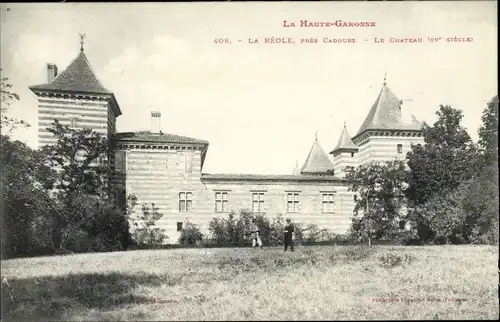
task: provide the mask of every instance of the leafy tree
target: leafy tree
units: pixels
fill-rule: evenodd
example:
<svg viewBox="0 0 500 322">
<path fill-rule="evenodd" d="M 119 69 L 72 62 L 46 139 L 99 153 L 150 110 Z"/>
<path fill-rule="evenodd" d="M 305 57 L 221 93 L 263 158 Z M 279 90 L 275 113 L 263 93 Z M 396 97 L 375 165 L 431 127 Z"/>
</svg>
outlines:
<svg viewBox="0 0 500 322">
<path fill-rule="evenodd" d="M 487 164 L 498 164 L 498 127 L 499 99 L 497 95 L 489 102 L 484 110 L 481 118 L 482 120 L 482 124 L 478 131 L 479 135 L 479 144 L 481 152 L 483 156 L 484 162 Z"/>
<path fill-rule="evenodd" d="M 421 221 L 425 221 L 425 225 L 429 230 L 425 241 L 437 244 L 460 244 L 469 242 L 468 230 L 466 224 L 467 218 L 467 214 L 463 205 L 463 201 L 470 187 L 470 183 L 467 182 L 452 190 L 443 190 L 436 194 L 423 205 L 417 205 L 412 211 L 411 215 L 417 218 Z"/>
<path fill-rule="evenodd" d="M 483 167 L 481 174 L 470 183 L 469 190 L 462 203 L 467 215 L 466 223 L 467 231 L 471 241 L 475 243 L 498 243 L 499 204 L 498 167 L 491 165 Z"/>
<path fill-rule="evenodd" d="M 0 147 L 4 142 L 4 141 L 12 131 L 19 127 L 30 127 L 30 124 L 29 124 L 23 120 L 20 120 L 16 118 L 7 116 L 7 112 L 10 106 L 16 102 L 20 100 L 19 95 L 12 91 L 13 86 L 9 82 L 8 77 L 2 76 L 0 83 L 1 104 L 0 111 L 0 131 L 2 135 L 0 142 Z"/>
<path fill-rule="evenodd" d="M 381 163 L 374 162 L 356 167 L 348 166 L 345 171 L 349 186 L 349 191 L 355 192 L 358 196 L 354 210 L 355 215 L 353 219 L 353 231 L 358 233 L 358 235 L 378 239 L 390 239 L 395 238 L 403 232 L 400 226 L 400 221 L 405 219 L 405 214 L 402 208 L 405 204 L 404 190 L 406 186 L 405 180 L 407 175 L 404 162 L 402 161 L 389 161 L 391 162 Z M 360 215 L 360 210 L 364 212 Z"/>
<path fill-rule="evenodd" d="M 141 208 L 141 212 L 137 218 L 131 218 L 132 224 L 132 235 L 136 243 L 149 246 L 160 245 L 164 243 L 169 237 L 165 234 L 165 230 L 156 226 L 157 221 L 163 217 L 163 214 L 159 212 L 159 208 L 153 203 L 149 204 L 148 203 L 144 203 Z"/>
<path fill-rule="evenodd" d="M 52 240 L 55 248 L 64 249 L 71 236 L 80 226 L 86 220 L 90 218 L 87 211 L 91 204 L 93 198 L 109 199 L 108 180 L 110 170 L 107 163 L 108 149 L 108 141 L 106 137 L 90 129 L 78 130 L 72 129 L 65 125 L 61 125 L 56 119 L 48 130 L 57 138 L 56 143 L 42 147 L 42 152 L 45 156 L 44 164 L 54 170 L 52 180 L 46 183 L 46 189 L 50 190 L 51 197 L 55 202 L 48 210 L 52 212 Z"/>
<path fill-rule="evenodd" d="M 405 193 L 412 205 L 422 205 L 436 194 L 442 191 L 450 191 L 456 188 L 463 182 L 473 177 L 477 173 L 478 157 L 478 152 L 466 130 L 462 127 L 461 122 L 463 115 L 462 111 L 441 105 L 437 113 L 438 119 L 432 127 L 424 123 L 422 129 L 425 145 L 414 145 L 407 156 L 409 170 L 407 181 L 409 186 Z"/>
<path fill-rule="evenodd" d="M 0 160 L 1 164 L 0 179 L 2 210 L 3 215 L 2 242 L 3 250 L 7 256 L 28 255 L 33 252 L 40 251 L 45 247 L 51 247 L 47 240 L 47 236 L 37 229 L 44 223 L 45 205 L 50 203 L 50 198 L 39 183 L 40 175 L 48 172 L 41 163 L 42 157 L 40 153 L 31 149 L 25 144 L 19 141 L 12 141 L 7 137 L 1 136 L 3 144 L 0 150 Z"/>
<path fill-rule="evenodd" d="M 468 227 L 474 231 L 471 233 L 474 242 L 487 243 L 498 243 L 499 209 L 499 192 L 498 157 L 498 96 L 495 96 L 487 105 L 482 116 L 482 124 L 479 130 L 479 144 L 481 156 L 481 167 L 480 174 L 476 177 L 472 183 L 468 194 L 464 200 L 464 205 L 468 214 L 467 223 Z"/>
</svg>

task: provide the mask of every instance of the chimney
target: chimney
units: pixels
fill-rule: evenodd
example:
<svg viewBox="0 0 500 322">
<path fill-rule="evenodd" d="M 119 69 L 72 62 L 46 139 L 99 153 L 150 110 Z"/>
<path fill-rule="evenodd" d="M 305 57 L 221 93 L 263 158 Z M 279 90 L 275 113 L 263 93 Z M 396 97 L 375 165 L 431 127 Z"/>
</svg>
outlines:
<svg viewBox="0 0 500 322">
<path fill-rule="evenodd" d="M 413 100 L 409 99 L 405 99 L 407 100 L 401 100 L 405 102 L 401 106 L 401 120 L 403 124 L 411 124 L 412 122 Z"/>
<path fill-rule="evenodd" d="M 53 79 L 57 76 L 58 69 L 56 65 L 54 64 L 49 63 L 48 65 L 47 63 L 47 77 L 48 83 L 51 83 Z"/>
<path fill-rule="evenodd" d="M 161 133 L 161 113 L 156 111 L 152 111 L 151 114 L 151 133 Z"/>
</svg>

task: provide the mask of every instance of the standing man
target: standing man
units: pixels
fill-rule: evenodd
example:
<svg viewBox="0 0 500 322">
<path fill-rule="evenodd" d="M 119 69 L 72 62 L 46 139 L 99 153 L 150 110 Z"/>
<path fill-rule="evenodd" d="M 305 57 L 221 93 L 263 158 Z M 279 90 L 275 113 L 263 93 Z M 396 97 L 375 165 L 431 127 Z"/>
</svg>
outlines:
<svg viewBox="0 0 500 322">
<path fill-rule="evenodd" d="M 294 229 L 294 225 L 291 223 L 291 219 L 287 217 L 286 222 L 286 224 L 284 232 L 284 251 L 288 251 L 287 250 L 290 245 L 290 249 L 293 253 L 294 247 L 293 242 L 295 235 Z"/>
<path fill-rule="evenodd" d="M 260 236 L 260 231 L 256 223 L 256 219 L 254 218 L 252 219 L 251 232 L 252 244 L 252 248 L 256 247 L 258 245 L 261 249 L 262 247 L 262 242 Z"/>
</svg>

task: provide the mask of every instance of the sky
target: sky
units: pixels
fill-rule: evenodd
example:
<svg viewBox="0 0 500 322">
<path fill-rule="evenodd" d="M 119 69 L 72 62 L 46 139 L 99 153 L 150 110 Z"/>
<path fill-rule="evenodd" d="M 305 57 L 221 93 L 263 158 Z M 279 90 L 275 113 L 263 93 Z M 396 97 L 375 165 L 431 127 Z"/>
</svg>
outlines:
<svg viewBox="0 0 500 322">
<path fill-rule="evenodd" d="M 328 153 L 335 147 L 345 121 L 351 137 L 355 135 L 380 91 L 386 73 L 387 85 L 403 102 L 404 115 L 415 115 L 418 120 L 433 124 L 439 104 L 450 105 L 464 112 L 463 124 L 475 142 L 482 112 L 497 90 L 497 1 L 438 1 L 406 2 L 265 2 L 118 3 L 32 3 L 0 4 L 1 69 L 22 99 L 10 107 L 9 114 L 32 123 L 32 128 L 17 130 L 13 137 L 37 148 L 37 99 L 27 86 L 46 83 L 46 63 L 55 63 L 61 72 L 79 53 L 81 31 L 85 34 L 85 53 L 101 83 L 114 92 L 123 113 L 117 120 L 117 132 L 150 130 L 150 111 L 160 111 L 162 131 L 210 141 L 203 173 L 291 174 L 297 161 L 302 166 L 314 141 L 316 131 L 322 148 Z M 329 27 L 300 27 L 300 20 L 317 21 L 375 21 L 376 27 L 333 28 Z M 391 38 L 422 37 L 423 43 L 389 43 Z M 292 38 L 296 44 L 264 43 L 264 37 Z M 353 38 L 359 42 L 341 44 L 323 43 L 323 39 Z M 445 42 L 448 37 L 471 37 L 473 42 Z M 302 38 L 316 38 L 318 43 L 299 43 Z M 283 28 L 283 20 L 296 23 L 296 27 Z M 232 44 L 215 44 L 218 38 L 227 38 Z M 438 43 L 429 43 L 428 37 L 443 37 Z M 374 38 L 385 38 L 385 43 L 375 43 Z M 249 39 L 257 39 L 259 43 L 249 43 Z"/>
</svg>

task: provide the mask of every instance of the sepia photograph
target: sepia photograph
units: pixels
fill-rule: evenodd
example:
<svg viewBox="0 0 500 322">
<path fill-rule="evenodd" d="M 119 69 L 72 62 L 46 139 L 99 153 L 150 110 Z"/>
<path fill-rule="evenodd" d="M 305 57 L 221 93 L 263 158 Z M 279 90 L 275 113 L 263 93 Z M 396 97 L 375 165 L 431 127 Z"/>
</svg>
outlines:
<svg viewBox="0 0 500 322">
<path fill-rule="evenodd" d="M 1 113 L 0 117 L 1 321 L 238 321 L 251 320 L 498 320 L 499 308 L 498 28 L 497 1 L 336 1 L 202 2 L 0 3 Z"/>
</svg>

